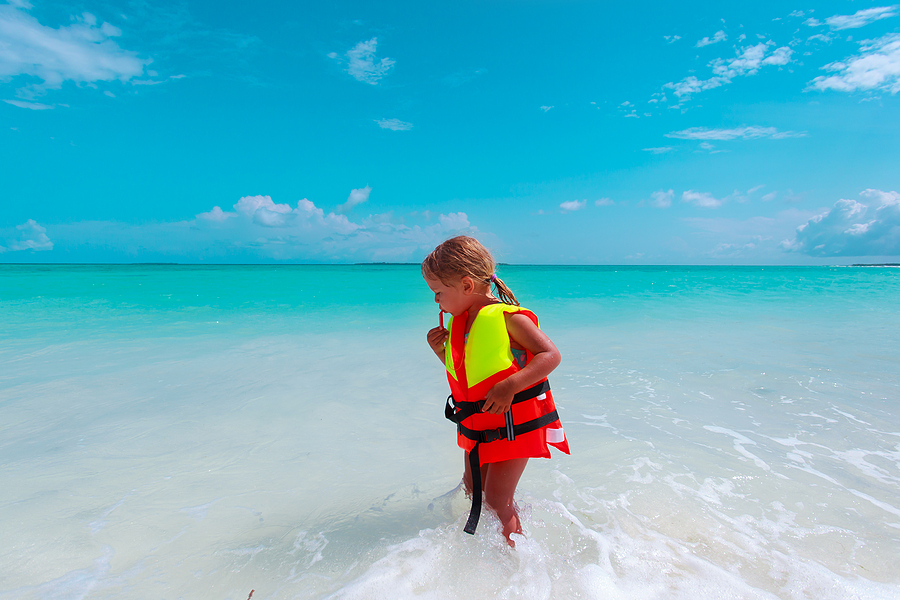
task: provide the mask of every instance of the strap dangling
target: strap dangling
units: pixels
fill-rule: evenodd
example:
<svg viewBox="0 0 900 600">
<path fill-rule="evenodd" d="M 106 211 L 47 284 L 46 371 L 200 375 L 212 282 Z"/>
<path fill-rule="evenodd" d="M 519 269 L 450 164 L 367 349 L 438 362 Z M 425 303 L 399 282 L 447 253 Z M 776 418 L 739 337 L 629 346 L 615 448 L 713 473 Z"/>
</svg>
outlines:
<svg viewBox="0 0 900 600">
<path fill-rule="evenodd" d="M 471 534 L 475 533 L 480 516 L 482 505 L 482 486 L 480 462 L 478 452 L 480 443 L 476 442 L 475 446 L 469 453 L 469 469 L 472 479 L 472 505 L 467 522 L 464 529 L 465 533 Z"/>
</svg>

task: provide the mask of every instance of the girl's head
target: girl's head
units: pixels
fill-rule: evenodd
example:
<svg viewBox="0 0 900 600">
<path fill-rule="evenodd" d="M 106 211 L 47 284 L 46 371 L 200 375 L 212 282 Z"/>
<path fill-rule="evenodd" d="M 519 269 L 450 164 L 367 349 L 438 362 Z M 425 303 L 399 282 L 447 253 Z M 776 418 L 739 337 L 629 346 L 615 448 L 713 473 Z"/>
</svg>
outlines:
<svg viewBox="0 0 900 600">
<path fill-rule="evenodd" d="M 495 273 L 496 263 L 488 250 L 474 238 L 466 236 L 457 236 L 442 243 L 426 257 L 421 266 L 423 276 L 427 279 L 437 280 L 447 286 L 455 287 L 461 284 L 464 277 L 470 278 L 477 289 L 489 294 L 491 283 L 496 286 L 497 295 L 504 303 L 519 305 L 513 293 Z"/>
</svg>

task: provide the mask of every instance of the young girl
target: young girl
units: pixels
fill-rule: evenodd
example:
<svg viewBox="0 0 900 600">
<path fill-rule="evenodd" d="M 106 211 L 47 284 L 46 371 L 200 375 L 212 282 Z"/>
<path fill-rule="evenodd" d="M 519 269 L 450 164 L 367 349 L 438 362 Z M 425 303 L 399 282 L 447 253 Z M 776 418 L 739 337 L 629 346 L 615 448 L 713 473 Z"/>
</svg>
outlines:
<svg viewBox="0 0 900 600">
<path fill-rule="evenodd" d="M 464 531 L 474 533 L 479 518 L 483 490 L 485 502 L 497 513 L 509 544 L 515 546 L 509 535 L 522 531 L 513 497 L 517 484 L 530 457 L 550 458 L 548 444 L 568 454 L 568 444 L 554 404 L 546 377 L 561 361 L 560 353 L 550 339 L 539 329 L 537 317 L 530 311 L 522 308 L 511 291 L 495 273 L 495 263 L 489 252 L 473 237 L 459 236 L 442 243 L 422 262 L 422 273 L 441 310 L 441 325 L 428 331 L 427 342 L 446 368 L 452 394 L 444 413 L 458 428 L 457 443 L 466 453 L 463 483 L 474 502 Z M 447 330 L 443 326 L 443 312 L 452 314 Z M 494 284 L 499 299 L 491 292 Z"/>
</svg>

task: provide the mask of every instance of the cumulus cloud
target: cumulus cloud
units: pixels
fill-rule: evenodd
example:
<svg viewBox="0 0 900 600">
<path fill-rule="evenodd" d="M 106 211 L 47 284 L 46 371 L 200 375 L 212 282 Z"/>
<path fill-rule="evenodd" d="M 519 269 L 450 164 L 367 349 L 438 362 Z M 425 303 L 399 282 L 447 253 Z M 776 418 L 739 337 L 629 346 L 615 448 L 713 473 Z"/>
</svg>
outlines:
<svg viewBox="0 0 900 600">
<path fill-rule="evenodd" d="M 715 198 L 710 194 L 708 193 L 697 192 L 693 190 L 688 190 L 682 193 L 682 202 L 686 202 L 702 208 L 717 208 L 722 205 L 723 201 Z"/>
<path fill-rule="evenodd" d="M 236 217 L 238 214 L 231 212 L 225 212 L 218 206 L 214 206 L 211 211 L 198 214 L 197 217 L 199 219 L 216 222 L 224 221 L 229 218 Z"/>
<path fill-rule="evenodd" d="M 561 202 L 560 207 L 563 212 L 571 212 L 576 211 L 582 209 L 586 206 L 586 200 L 573 200 L 569 201 Z"/>
<path fill-rule="evenodd" d="M 883 256 L 900 255 L 900 194 L 894 191 L 887 192 L 868 188 L 859 194 L 866 203 L 851 199 L 839 199 L 832 208 L 811 218 L 797 229 L 795 237 L 784 241 L 781 246 L 786 251 L 803 253 L 814 256 Z"/>
<path fill-rule="evenodd" d="M 340 205 L 335 210 L 340 213 L 348 212 L 354 207 L 367 201 L 371 191 L 371 187 L 367 185 L 366 187 L 358 189 L 352 189 L 345 203 Z"/>
<path fill-rule="evenodd" d="M 764 138 L 779 139 L 803 137 L 807 136 L 807 132 L 781 131 L 773 127 L 746 126 L 737 128 L 725 128 L 715 129 L 700 127 L 696 127 L 664 134 L 666 137 L 678 139 L 703 140 L 759 139 Z"/>
<path fill-rule="evenodd" d="M 831 29 L 836 30 L 859 28 L 881 19 L 892 17 L 897 15 L 896 11 L 899 6 L 895 5 L 894 6 L 878 7 L 860 10 L 852 15 L 836 15 L 828 18 L 824 21 Z"/>
<path fill-rule="evenodd" d="M 595 205 L 598 206 L 608 206 L 613 205 L 616 203 L 614 201 L 609 198 L 604 197 L 599 199 L 595 201 Z"/>
<path fill-rule="evenodd" d="M 21 98 L 30 99 L 51 89 L 59 89 L 66 80 L 81 84 L 118 80 L 124 82 L 141 75 L 148 60 L 139 58 L 135 52 L 122 49 L 112 38 L 121 36 L 121 30 L 106 22 L 100 23 L 94 15 L 86 13 L 74 18 L 74 23 L 56 28 L 45 26 L 26 11 L 32 6 L 22 1 L 0 5 L 0 67 L 0 79 L 9 79 L 21 76 L 40 79 L 43 83 L 31 84 L 18 90 L 17 95 Z M 23 108 L 36 108 L 28 105 Z"/>
<path fill-rule="evenodd" d="M 396 131 L 405 131 L 413 128 L 413 123 L 405 122 L 395 118 L 390 119 L 386 119 L 374 120 L 381 128 Z"/>
<path fill-rule="evenodd" d="M 651 193 L 651 205 L 658 208 L 667 208 L 671 206 L 672 201 L 674 198 L 674 191 L 670 189 L 667 191 L 661 190 Z"/>
<path fill-rule="evenodd" d="M 718 58 L 709 63 L 713 76 L 708 79 L 703 80 L 693 76 L 689 76 L 678 82 L 669 82 L 662 87 L 673 90 L 676 96 L 687 98 L 694 94 L 730 83 L 734 78 L 743 76 L 754 75 L 764 66 L 783 66 L 790 62 L 793 50 L 786 46 L 773 49 L 775 45 L 773 41 L 740 48 L 734 58 L 726 59 Z"/>
<path fill-rule="evenodd" d="M 862 42 L 859 55 L 825 65 L 822 69 L 834 72 L 834 75 L 817 77 L 810 84 L 810 88 L 820 90 L 830 89 L 848 92 L 859 90 L 885 90 L 895 95 L 900 89 L 900 34 L 894 33 L 875 40 Z"/>
<path fill-rule="evenodd" d="M 94 221 L 51 225 L 49 231 L 55 245 L 53 252 L 65 252 L 66 260 L 122 260 L 126 261 L 243 262 L 293 261 L 308 262 L 353 262 L 376 261 L 401 262 L 420 259 L 438 243 L 453 235 L 479 233 L 462 211 L 446 214 L 418 213 L 409 219 L 417 224 L 407 224 L 404 218 L 389 213 L 350 220 L 347 215 L 324 211 L 306 198 L 293 203 L 278 203 L 268 195 L 242 196 L 229 210 L 217 206 L 186 221 L 133 224 L 105 221 Z M 30 249 L 49 250 L 54 247 L 41 226 L 29 221 L 8 235 L 0 230 L 0 241 L 5 247 L 3 251 Z"/>
<path fill-rule="evenodd" d="M 724 31 L 720 30 L 714 34 L 713 38 L 705 37 L 700 40 L 696 43 L 695 47 L 702 47 L 714 44 L 723 41 L 727 39 L 727 35 Z"/>
<path fill-rule="evenodd" d="M 54 244 L 46 234 L 46 228 L 40 225 L 31 218 L 22 224 L 15 227 L 16 231 L 14 237 L 6 241 L 6 247 L 0 245 L 0 253 L 11 251 L 22 251 L 26 250 L 39 251 L 48 251 L 53 249 Z"/>
<path fill-rule="evenodd" d="M 376 85 L 389 71 L 396 62 L 386 57 L 379 60 L 375 56 L 377 48 L 377 37 L 369 40 L 360 42 L 346 53 L 347 72 L 358 81 L 372 85 Z M 335 52 L 328 55 L 335 60 L 339 58 Z"/>
</svg>

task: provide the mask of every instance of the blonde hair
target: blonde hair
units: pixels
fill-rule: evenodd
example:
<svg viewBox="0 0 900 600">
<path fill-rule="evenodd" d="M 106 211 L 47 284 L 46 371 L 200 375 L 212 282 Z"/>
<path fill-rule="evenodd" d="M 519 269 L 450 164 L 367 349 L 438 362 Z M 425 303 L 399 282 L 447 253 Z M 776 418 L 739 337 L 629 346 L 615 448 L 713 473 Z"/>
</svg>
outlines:
<svg viewBox="0 0 900 600">
<path fill-rule="evenodd" d="M 421 266 L 423 276 L 439 280 L 446 285 L 454 284 L 465 276 L 471 277 L 475 281 L 495 285 L 497 297 L 504 303 L 520 306 L 510 288 L 495 274 L 496 263 L 488 250 L 474 238 L 466 236 L 457 236 L 446 241 L 439 245 L 426 257 Z"/>
</svg>

